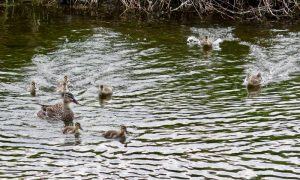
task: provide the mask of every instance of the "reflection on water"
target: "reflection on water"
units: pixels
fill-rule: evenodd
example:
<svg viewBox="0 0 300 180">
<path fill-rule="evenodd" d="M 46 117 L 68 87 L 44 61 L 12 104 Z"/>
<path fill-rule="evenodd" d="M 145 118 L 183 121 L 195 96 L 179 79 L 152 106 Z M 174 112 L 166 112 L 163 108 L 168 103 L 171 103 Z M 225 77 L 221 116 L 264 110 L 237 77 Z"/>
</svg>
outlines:
<svg viewBox="0 0 300 180">
<path fill-rule="evenodd" d="M 252 97 L 257 96 L 260 94 L 261 90 L 261 86 L 258 86 L 254 87 L 246 87 L 247 93 L 248 93 L 248 97 Z"/>
<path fill-rule="evenodd" d="M 96 23 L 83 18 L 72 16 L 67 22 L 54 18 L 48 21 L 41 20 L 35 47 L 24 44 L 20 47 L 4 46 L 11 41 L 0 42 L 0 85 L 1 89 L 0 96 L 0 178 L 14 178 L 31 177 L 56 179 L 74 177 L 82 178 L 135 179 L 163 178 L 186 179 L 296 179 L 300 176 L 299 145 L 299 111 L 297 98 L 300 91 L 298 74 L 300 65 L 297 64 L 300 34 L 295 31 L 282 31 L 274 29 L 263 29 L 269 32 L 268 38 L 258 34 L 245 38 L 245 34 L 240 35 L 243 27 L 210 25 L 210 27 L 166 25 L 143 26 L 131 23 Z M 40 108 L 39 103 L 55 103 L 61 101 L 60 95 L 54 92 L 58 82 L 64 75 L 68 75 L 72 84 L 70 90 L 83 106 L 72 106 L 76 122 L 80 122 L 84 129 L 79 136 L 62 134 L 63 123 L 59 121 L 42 120 L 37 118 L 36 113 Z M 220 49 L 213 49 L 208 57 L 196 46 L 189 46 L 185 43 L 188 37 L 200 35 L 210 35 L 223 40 L 220 44 Z M 258 94 L 249 95 L 243 83 L 246 73 L 262 72 L 264 83 Z M 117 140 L 108 140 L 101 136 L 103 132 L 112 129 L 116 129 L 122 124 L 126 125 L 130 133 L 123 145 Z M 98 86 L 103 83 L 113 86 L 114 93 L 110 101 L 100 102 L 98 95 Z M 38 87 L 37 97 L 32 97 L 26 90 L 26 85 L 34 79 Z M 1 38 L 13 38 L 23 37 L 18 29 L 13 35 L 11 27 Z M 17 23 L 7 23 L 3 26 L 22 26 Z M 267 46 L 257 43 L 257 39 L 262 42 L 271 41 Z M 65 33 L 57 31 L 58 27 L 64 29 Z M 43 51 L 34 50 L 43 45 Z M 48 35 L 44 29 L 54 31 Z M 47 41 L 44 46 L 41 41 Z"/>
</svg>

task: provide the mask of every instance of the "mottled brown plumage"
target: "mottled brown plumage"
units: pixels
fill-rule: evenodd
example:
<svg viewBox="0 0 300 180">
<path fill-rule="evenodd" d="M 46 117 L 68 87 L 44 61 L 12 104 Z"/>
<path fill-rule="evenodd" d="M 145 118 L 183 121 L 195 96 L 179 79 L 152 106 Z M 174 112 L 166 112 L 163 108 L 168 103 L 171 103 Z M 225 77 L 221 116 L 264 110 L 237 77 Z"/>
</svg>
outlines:
<svg viewBox="0 0 300 180">
<path fill-rule="evenodd" d="M 79 129 L 82 130 L 83 130 L 81 127 L 80 123 L 76 122 L 74 126 L 66 126 L 63 130 L 63 134 L 78 134 L 79 133 Z"/>
<path fill-rule="evenodd" d="M 104 137 L 110 139 L 122 138 L 125 137 L 125 133 L 128 133 L 127 130 L 126 126 L 122 125 L 121 126 L 121 130 L 119 131 L 111 130 L 107 131 L 104 133 L 103 134 Z"/>
<path fill-rule="evenodd" d="M 72 121 L 74 118 L 74 114 L 72 110 L 70 109 L 69 104 L 72 102 L 79 104 L 78 103 L 74 97 L 73 94 L 69 93 L 64 93 L 64 95 L 63 102 L 52 105 L 41 105 L 41 110 L 37 113 L 38 117 L 42 118 L 43 119 L 54 119 L 66 121 Z"/>
</svg>

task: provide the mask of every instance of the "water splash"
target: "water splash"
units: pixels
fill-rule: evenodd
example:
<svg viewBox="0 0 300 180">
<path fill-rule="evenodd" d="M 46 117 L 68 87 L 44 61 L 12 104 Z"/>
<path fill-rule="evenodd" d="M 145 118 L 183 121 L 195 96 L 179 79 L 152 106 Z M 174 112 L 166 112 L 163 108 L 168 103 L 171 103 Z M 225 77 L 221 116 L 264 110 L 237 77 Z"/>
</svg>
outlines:
<svg viewBox="0 0 300 180">
<path fill-rule="evenodd" d="M 293 78 L 293 74 L 300 71 L 300 68 L 297 61 L 298 57 L 298 51 L 295 49 L 300 49 L 299 41 L 300 39 L 299 33 L 288 33 L 287 35 L 283 35 L 277 34 L 273 40 L 273 45 L 269 47 L 262 47 L 255 45 L 251 45 L 248 43 L 242 43 L 250 46 L 251 51 L 250 56 L 255 60 L 251 63 L 246 65 L 245 70 L 246 74 L 251 73 L 249 74 L 260 72 L 262 73 L 263 80 L 263 84 L 266 85 L 272 83 L 277 83 L 283 81 L 289 80 L 289 79 Z"/>
<path fill-rule="evenodd" d="M 187 43 L 189 46 L 193 46 L 198 45 L 196 46 L 201 46 L 201 40 L 204 36 L 208 36 L 211 40 L 212 38 L 212 46 L 213 50 L 221 50 L 220 45 L 224 40 L 228 40 L 229 41 L 234 39 L 232 35 L 232 28 L 198 28 L 192 27 L 191 30 L 193 34 L 199 34 L 196 36 L 197 35 L 192 35 L 187 38 Z"/>
</svg>

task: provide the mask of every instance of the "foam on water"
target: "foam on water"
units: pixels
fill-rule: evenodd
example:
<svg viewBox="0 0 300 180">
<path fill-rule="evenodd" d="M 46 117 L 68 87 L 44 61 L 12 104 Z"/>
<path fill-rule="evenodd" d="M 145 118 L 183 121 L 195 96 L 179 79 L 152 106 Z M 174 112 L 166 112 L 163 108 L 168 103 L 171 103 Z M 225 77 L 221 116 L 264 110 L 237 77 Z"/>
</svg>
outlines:
<svg viewBox="0 0 300 180">
<path fill-rule="evenodd" d="M 262 73 L 263 80 L 263 84 L 267 85 L 271 83 L 277 83 L 288 80 L 293 78 L 293 74 L 299 72 L 300 68 L 297 61 L 298 57 L 298 49 L 300 48 L 299 41 L 300 40 L 299 33 L 290 33 L 283 35 L 279 34 L 273 38 L 274 45 L 267 47 L 261 47 L 257 45 L 252 45 L 248 43 L 242 43 L 245 44 L 249 44 L 251 51 L 250 55 L 254 60 L 251 64 L 246 64 L 245 68 L 246 74 L 251 73 L 249 74 L 260 72 Z M 286 32 L 284 31 L 276 31 L 279 32 Z"/>
</svg>

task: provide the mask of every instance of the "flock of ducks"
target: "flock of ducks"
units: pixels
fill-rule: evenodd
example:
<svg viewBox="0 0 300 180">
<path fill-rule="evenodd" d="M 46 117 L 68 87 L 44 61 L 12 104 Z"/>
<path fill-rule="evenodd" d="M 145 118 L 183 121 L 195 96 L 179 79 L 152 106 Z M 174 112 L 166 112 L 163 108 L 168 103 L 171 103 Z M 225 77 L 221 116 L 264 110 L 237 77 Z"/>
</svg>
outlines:
<svg viewBox="0 0 300 180">
<path fill-rule="evenodd" d="M 64 79 L 59 84 L 56 91 L 62 95 L 63 101 L 59 103 L 52 105 L 41 105 L 41 109 L 38 111 L 37 116 L 42 119 L 61 120 L 66 124 L 63 130 L 63 134 L 78 134 L 80 129 L 82 130 L 80 123 L 76 122 L 73 127 L 69 124 L 73 124 L 74 114 L 69 105 L 71 103 L 79 104 L 72 93 L 69 92 L 69 88 L 70 82 L 68 76 L 64 76 Z M 261 73 L 251 74 L 253 75 L 248 74 L 245 80 L 245 84 L 248 90 L 253 91 L 258 91 L 260 88 L 262 82 L 262 78 Z M 111 139 L 124 138 L 127 131 L 126 126 L 122 125 L 120 131 L 111 130 L 103 133 L 103 137 Z M 113 92 L 111 87 L 107 85 L 101 84 L 99 87 L 99 99 L 110 99 Z M 200 42 L 204 50 L 212 50 L 212 40 L 206 35 Z M 32 96 L 36 96 L 36 90 L 37 90 L 35 81 L 32 81 L 30 85 L 29 85 L 27 89 Z"/>
<path fill-rule="evenodd" d="M 62 120 L 65 125 L 63 129 L 63 134 L 73 134 L 78 135 L 80 132 L 80 130 L 83 130 L 79 122 L 76 122 L 73 127 L 74 113 L 70 107 L 70 104 L 73 103 L 80 105 L 71 92 L 69 92 L 69 88 L 70 82 L 68 76 L 64 76 L 63 81 L 59 82 L 58 86 L 55 90 L 62 95 L 62 102 L 51 105 L 47 105 L 41 104 L 41 109 L 37 112 L 37 116 L 42 119 L 53 120 Z M 127 130 L 126 126 L 122 125 L 121 124 L 120 131 L 112 130 L 107 131 L 102 134 L 104 138 L 113 139 L 119 139 L 123 143 L 126 137 Z M 112 97 L 113 91 L 111 87 L 107 85 L 101 84 L 99 87 L 99 98 L 108 100 Z M 27 88 L 27 90 L 32 96 L 36 96 L 37 90 L 36 82 L 33 80 Z"/>
</svg>

